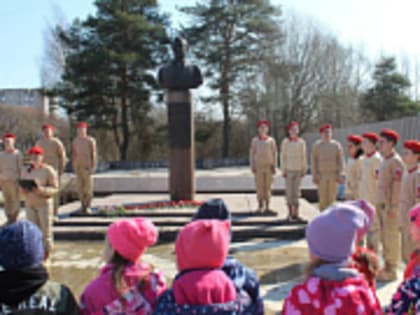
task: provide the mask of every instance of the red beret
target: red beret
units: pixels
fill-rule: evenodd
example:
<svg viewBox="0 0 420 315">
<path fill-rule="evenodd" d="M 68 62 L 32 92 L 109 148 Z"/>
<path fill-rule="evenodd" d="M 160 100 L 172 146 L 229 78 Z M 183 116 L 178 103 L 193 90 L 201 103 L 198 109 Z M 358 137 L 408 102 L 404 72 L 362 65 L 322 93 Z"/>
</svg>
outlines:
<svg viewBox="0 0 420 315">
<path fill-rule="evenodd" d="M 261 120 L 257 122 L 257 128 L 258 128 L 263 125 L 266 125 L 268 127 L 270 126 L 270 122 L 267 120 Z"/>
<path fill-rule="evenodd" d="M 391 129 L 385 129 L 380 132 L 380 136 L 382 136 L 387 137 L 393 139 L 396 143 L 399 139 L 399 134 L 395 131 Z"/>
<path fill-rule="evenodd" d="M 291 121 L 287 126 L 287 131 L 291 131 L 289 130 L 296 126 L 299 126 L 299 123 L 295 121 Z"/>
<path fill-rule="evenodd" d="M 49 124 L 45 124 L 42 126 L 42 130 L 48 129 L 55 130 L 55 127 L 53 125 Z"/>
<path fill-rule="evenodd" d="M 351 142 L 357 145 L 361 143 L 363 139 L 361 136 L 357 135 L 350 135 L 347 137 L 347 141 Z"/>
<path fill-rule="evenodd" d="M 30 155 L 42 155 L 44 154 L 44 150 L 40 147 L 39 146 L 35 146 L 31 148 L 28 153 Z"/>
<path fill-rule="evenodd" d="M 319 130 L 321 132 L 319 133 L 323 133 L 326 129 L 331 129 L 334 127 L 330 124 L 325 124 L 321 126 Z"/>
<path fill-rule="evenodd" d="M 16 135 L 12 133 L 6 133 L 1 137 L 4 139 L 9 138 L 16 139 Z"/>
<path fill-rule="evenodd" d="M 80 122 L 77 124 L 77 128 L 88 128 L 88 124 L 85 122 Z"/>
<path fill-rule="evenodd" d="M 379 136 L 376 133 L 372 132 L 367 132 L 363 134 L 362 137 L 367 139 L 376 144 L 379 140 Z"/>
<path fill-rule="evenodd" d="M 412 151 L 416 154 L 420 154 L 420 141 L 414 140 L 408 140 L 404 142 L 404 148 L 406 148 Z"/>
</svg>

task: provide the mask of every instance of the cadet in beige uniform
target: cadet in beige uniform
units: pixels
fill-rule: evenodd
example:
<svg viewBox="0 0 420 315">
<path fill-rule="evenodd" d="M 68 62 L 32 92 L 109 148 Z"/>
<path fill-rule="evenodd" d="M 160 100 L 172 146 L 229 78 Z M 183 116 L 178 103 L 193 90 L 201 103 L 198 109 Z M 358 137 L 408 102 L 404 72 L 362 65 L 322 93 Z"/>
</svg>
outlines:
<svg viewBox="0 0 420 315">
<path fill-rule="evenodd" d="M 2 191 L 4 199 L 4 205 L 8 223 L 12 223 L 16 221 L 20 211 L 20 198 L 17 180 L 19 179 L 23 161 L 21 154 L 15 147 L 15 142 L 16 136 L 11 133 L 6 133 L 2 138 L 4 143 L 5 149 L 4 151 L 0 153 L 0 187 Z"/>
<path fill-rule="evenodd" d="M 43 234 L 43 240 L 47 259 L 53 245 L 52 221 L 53 215 L 53 197 L 58 191 L 58 179 L 57 174 L 53 168 L 43 162 L 43 155 L 44 153 L 42 148 L 35 146 L 30 149 L 29 154 L 31 157 L 31 163 L 29 167 L 23 169 L 21 179 L 33 179 L 36 183 L 38 187 L 31 191 L 29 191 L 22 189 L 25 199 L 26 213 L 27 219 L 33 222 L 39 226 Z"/>
<path fill-rule="evenodd" d="M 87 135 L 87 124 L 83 122 L 77 125 L 78 136 L 73 140 L 72 147 L 72 160 L 73 170 L 76 174 L 78 191 L 83 213 L 87 213 L 90 211 L 91 203 L 93 196 L 93 181 L 92 176 L 95 172 L 97 161 L 96 144 L 95 139 Z"/>
<path fill-rule="evenodd" d="M 377 189 L 378 185 L 377 180 L 378 173 L 382 158 L 379 152 L 377 152 L 377 143 L 379 140 L 379 136 L 375 133 L 371 132 L 367 132 L 362 135 L 363 139 L 362 144 L 364 155 L 360 160 L 359 189 L 359 198 L 367 201 L 373 205 L 377 205 Z M 375 219 L 368 232 L 366 237 L 367 243 L 367 247 L 376 251 L 379 243 L 379 223 L 378 219 Z"/>
<path fill-rule="evenodd" d="M 257 122 L 258 136 L 252 139 L 250 150 L 250 158 L 249 156 L 252 171 L 255 175 L 255 182 L 256 186 L 259 211 L 263 211 L 264 207 L 266 212 L 270 212 L 269 206 L 270 202 L 273 177 L 276 171 L 277 157 L 277 149 L 275 140 L 268 135 L 269 122 L 265 120 Z"/>
<path fill-rule="evenodd" d="M 361 145 L 363 138 L 358 135 L 351 135 L 347 137 L 347 145 L 349 156 L 346 166 L 345 177 L 345 190 L 346 200 L 354 200 L 359 199 L 359 191 L 358 191 L 360 171 L 360 159 L 364 151 L 361 149 Z"/>
<path fill-rule="evenodd" d="M 378 220 L 380 230 L 372 231 L 380 236 L 380 242 L 382 246 L 385 265 L 377 277 L 379 281 L 389 281 L 397 279 L 397 268 L 399 261 L 401 250 L 401 246 L 399 228 L 399 207 L 402 177 L 404 170 L 404 166 L 400 157 L 394 149 L 400 136 L 394 131 L 389 129 L 381 130 L 379 143 L 381 153 L 384 158 L 379 168 L 378 177 L 377 204 L 376 220 Z M 374 244 L 374 250 L 378 250 L 378 246 Z M 378 240 L 378 237 L 373 238 Z"/>
<path fill-rule="evenodd" d="M 286 196 L 289 213 L 288 214 L 288 220 L 302 220 L 299 216 L 299 206 L 300 188 L 301 180 L 305 175 L 307 171 L 307 154 L 305 141 L 299 137 L 299 123 L 292 121 L 294 122 L 289 123 L 287 128 L 289 136 L 282 141 L 280 155 L 281 166 L 282 174 L 285 179 L 286 185 Z"/>
<path fill-rule="evenodd" d="M 43 137 L 36 142 L 36 146 L 41 147 L 44 151 L 44 162 L 54 168 L 58 175 L 59 183 L 60 185 L 60 179 L 64 171 L 66 163 L 66 154 L 64 146 L 60 140 L 54 136 L 55 127 L 49 124 L 46 124 L 42 126 Z M 53 199 L 54 207 L 54 213 L 55 217 L 58 213 L 59 207 L 59 200 L 60 198 L 59 193 L 55 194 Z"/>
<path fill-rule="evenodd" d="M 341 182 L 341 178 L 343 173 L 344 167 L 343 149 L 340 143 L 332 139 L 332 127 L 329 123 L 320 127 L 321 139 L 314 144 L 312 151 L 312 159 L 311 166 L 312 170 L 313 182 L 318 186 L 319 206 L 320 211 L 324 210 L 329 206 L 336 201 L 337 193 L 337 184 Z"/>
<path fill-rule="evenodd" d="M 404 173 L 401 187 L 400 202 L 400 230 L 402 234 L 402 258 L 405 263 L 409 262 L 411 254 L 417 247 L 410 236 L 409 229 L 410 231 L 409 213 L 410 209 L 414 207 L 417 203 L 420 203 L 420 142 L 416 140 L 409 140 L 404 143 L 403 160 L 406 166 L 406 170 Z"/>
</svg>

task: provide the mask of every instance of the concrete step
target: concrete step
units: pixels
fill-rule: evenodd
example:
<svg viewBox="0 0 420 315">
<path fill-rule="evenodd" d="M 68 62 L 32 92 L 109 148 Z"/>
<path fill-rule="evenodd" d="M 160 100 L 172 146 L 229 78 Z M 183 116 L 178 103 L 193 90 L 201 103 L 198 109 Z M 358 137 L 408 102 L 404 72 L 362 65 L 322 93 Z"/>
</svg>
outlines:
<svg viewBox="0 0 420 315">
<path fill-rule="evenodd" d="M 196 213 L 197 209 L 189 209 L 177 208 L 169 209 L 158 209 L 142 210 L 138 209 L 134 210 L 127 210 L 120 214 L 109 214 L 109 215 L 95 211 L 87 217 L 97 218 L 110 217 L 116 217 L 120 216 L 127 217 L 133 217 L 142 216 L 152 218 L 156 217 L 157 218 L 190 218 Z M 267 217 L 274 217 L 269 215 L 256 214 L 252 212 L 248 211 L 239 211 L 235 212 L 235 216 L 240 217 L 247 217 L 251 216 L 256 215 Z M 70 214 L 70 217 L 75 217 L 86 218 L 87 216 L 81 213 L 74 212 Z"/>
<path fill-rule="evenodd" d="M 83 216 L 74 216 L 53 222 L 55 226 L 107 226 L 116 220 L 117 217 Z M 276 226 L 291 225 L 291 223 L 276 216 L 246 216 L 240 217 L 234 216 L 231 223 L 235 226 L 250 226 L 261 225 Z M 178 226 L 183 226 L 191 221 L 191 216 L 180 217 L 176 216 L 167 216 L 139 215 L 140 216 L 147 217 L 153 221 L 156 226 L 165 226 L 169 225 Z M 295 225 L 303 224 L 306 222 L 299 222 Z"/>
<path fill-rule="evenodd" d="M 285 225 L 281 226 L 257 225 L 251 226 L 233 226 L 232 230 L 233 240 L 236 241 L 241 241 L 253 238 L 270 238 L 288 240 L 300 239 L 304 237 L 305 229 L 305 225 Z M 84 241 L 103 240 L 106 232 L 107 226 L 54 226 L 53 230 L 55 240 L 78 241 Z M 178 232 L 181 227 L 176 225 L 167 225 L 163 227 L 159 227 L 159 242 L 173 242 L 176 238 Z"/>
</svg>

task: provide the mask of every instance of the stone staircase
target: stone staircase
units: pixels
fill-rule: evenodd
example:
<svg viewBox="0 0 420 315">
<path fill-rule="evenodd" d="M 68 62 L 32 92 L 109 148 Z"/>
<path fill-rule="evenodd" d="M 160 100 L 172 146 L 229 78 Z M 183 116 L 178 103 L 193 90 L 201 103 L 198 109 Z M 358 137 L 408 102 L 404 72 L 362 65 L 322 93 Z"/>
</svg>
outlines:
<svg viewBox="0 0 420 315">
<path fill-rule="evenodd" d="M 88 215 L 81 215 L 77 213 L 79 206 L 78 202 L 65 205 L 60 211 L 60 219 L 54 222 L 54 235 L 56 240 L 69 240 L 74 241 L 103 240 L 108 225 L 114 221 L 123 217 L 131 217 L 140 216 L 149 218 L 159 227 L 159 242 L 171 242 L 175 240 L 179 229 L 190 221 L 197 208 L 179 208 L 139 209 L 127 210 L 117 216 L 109 216 L 98 212 Z M 306 224 L 302 222 L 298 223 L 290 223 L 285 220 L 286 214 L 286 207 L 284 198 L 279 196 L 273 197 L 272 207 L 278 214 L 270 216 L 250 211 L 256 207 L 253 194 L 226 194 L 217 196 L 211 195 L 198 195 L 196 199 L 203 201 L 213 197 L 223 198 L 228 205 L 232 212 L 232 225 L 233 241 L 240 241 L 257 238 L 263 238 L 293 240 L 304 238 Z M 118 194 L 94 200 L 94 207 L 113 206 L 117 207 L 129 204 L 163 200 L 167 196 L 157 195 L 122 195 Z M 306 220 L 310 220 L 316 215 L 317 211 L 313 206 L 304 200 L 301 200 L 301 213 Z"/>
</svg>

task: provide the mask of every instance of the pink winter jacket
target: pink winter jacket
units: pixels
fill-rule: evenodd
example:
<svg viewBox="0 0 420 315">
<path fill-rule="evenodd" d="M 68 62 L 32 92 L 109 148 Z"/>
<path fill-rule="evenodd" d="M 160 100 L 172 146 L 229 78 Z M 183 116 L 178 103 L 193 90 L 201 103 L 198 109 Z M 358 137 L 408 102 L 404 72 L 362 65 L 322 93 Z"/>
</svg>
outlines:
<svg viewBox="0 0 420 315">
<path fill-rule="evenodd" d="M 131 289 L 141 288 L 140 290 L 143 301 L 127 301 L 125 305 L 130 308 L 130 303 L 139 303 L 148 304 L 144 309 L 153 309 L 157 302 L 158 298 L 167 288 L 165 279 L 162 272 L 158 270 L 154 270 L 152 266 L 141 262 L 126 267 L 123 278 L 126 284 Z M 81 297 L 81 310 L 83 315 L 98 315 L 102 314 L 105 307 L 115 310 L 116 306 L 121 305 L 118 301 L 120 297 L 112 281 L 112 265 L 108 264 L 100 270 L 100 275 L 86 287 Z M 148 311 L 144 313 L 150 313 Z"/>
<path fill-rule="evenodd" d="M 369 286 L 366 280 L 360 276 L 352 278 L 348 278 L 342 281 L 327 280 L 316 277 L 310 277 L 305 283 L 295 286 L 289 294 L 284 303 L 282 315 L 339 315 L 382 315 L 382 309 L 374 291 Z"/>
<path fill-rule="evenodd" d="M 236 289 L 232 280 L 221 270 L 198 270 L 185 273 L 173 281 L 173 291 L 176 303 L 180 305 L 202 305 L 221 304 L 234 301 L 237 297 Z"/>
</svg>

